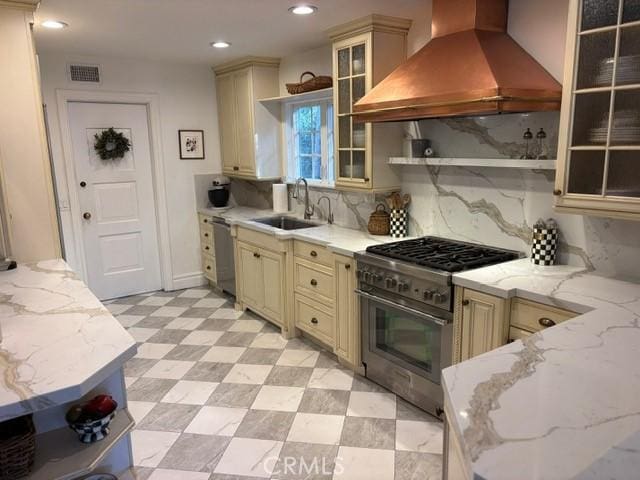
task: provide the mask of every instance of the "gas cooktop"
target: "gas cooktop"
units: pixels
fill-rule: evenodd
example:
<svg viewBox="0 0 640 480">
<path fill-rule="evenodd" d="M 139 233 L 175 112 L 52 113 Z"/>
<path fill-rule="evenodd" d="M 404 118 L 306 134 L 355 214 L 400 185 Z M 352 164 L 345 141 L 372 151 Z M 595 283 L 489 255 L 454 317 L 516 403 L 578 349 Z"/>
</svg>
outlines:
<svg viewBox="0 0 640 480">
<path fill-rule="evenodd" d="M 451 273 L 477 268 L 516 259 L 521 255 L 517 252 L 436 237 L 428 236 L 421 238 L 371 246 L 366 249 L 368 253 L 406 262 L 412 264 Z"/>
</svg>

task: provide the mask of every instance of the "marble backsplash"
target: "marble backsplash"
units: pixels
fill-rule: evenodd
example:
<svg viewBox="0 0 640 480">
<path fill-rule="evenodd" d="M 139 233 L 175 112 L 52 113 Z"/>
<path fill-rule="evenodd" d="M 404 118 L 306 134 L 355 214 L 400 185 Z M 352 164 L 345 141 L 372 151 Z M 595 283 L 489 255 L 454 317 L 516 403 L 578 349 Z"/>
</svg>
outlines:
<svg viewBox="0 0 640 480">
<path fill-rule="evenodd" d="M 599 273 L 629 279 L 640 279 L 640 223 L 575 215 L 561 215 L 553 211 L 554 172 L 495 168 L 401 166 L 402 191 L 412 195 L 413 201 L 410 210 L 410 235 L 436 235 L 516 250 L 529 254 L 533 224 L 540 218 L 555 218 L 559 224 L 561 236 L 559 262 L 586 267 Z M 557 150 L 558 112 L 470 118 L 419 121 L 420 136 L 431 139 L 434 148 L 441 157 L 476 158 L 519 158 L 524 152 L 523 132 L 529 127 L 534 134 L 541 128 L 545 129 L 550 153 Z M 369 216 L 378 203 L 384 202 L 384 196 L 345 192 L 328 189 L 311 189 L 310 200 L 316 209 L 316 218 L 327 220 L 327 202 L 316 205 L 322 195 L 330 197 L 336 225 L 366 230 Z M 231 188 L 233 203 L 261 208 L 272 208 L 271 182 L 234 181 Z M 290 208 L 300 214 L 304 211 L 303 199 L 290 199 Z"/>
</svg>

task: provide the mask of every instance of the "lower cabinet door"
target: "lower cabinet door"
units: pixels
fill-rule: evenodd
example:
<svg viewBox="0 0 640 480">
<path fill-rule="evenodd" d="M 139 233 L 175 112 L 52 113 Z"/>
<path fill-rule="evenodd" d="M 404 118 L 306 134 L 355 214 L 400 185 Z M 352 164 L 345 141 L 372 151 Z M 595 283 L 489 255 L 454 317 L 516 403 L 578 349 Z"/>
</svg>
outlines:
<svg viewBox="0 0 640 480">
<path fill-rule="evenodd" d="M 508 307 L 507 300 L 471 290 L 465 289 L 463 295 L 461 359 L 463 361 L 496 348 L 507 343 L 508 337 Z"/>
<path fill-rule="evenodd" d="M 260 249 L 261 271 L 261 282 L 263 286 L 263 307 L 264 313 L 272 317 L 272 319 L 282 324 L 283 322 L 283 303 L 284 305 L 283 292 L 285 291 L 284 282 L 284 262 L 280 254 L 267 251 Z"/>
<path fill-rule="evenodd" d="M 335 353 L 346 360 L 354 366 L 359 366 L 360 362 L 360 320 L 358 314 L 357 304 L 358 298 L 354 292 L 356 284 L 355 275 L 355 263 L 353 259 L 346 257 L 335 255 L 335 262 L 336 314 Z"/>
<path fill-rule="evenodd" d="M 241 301 L 247 305 L 260 310 L 264 303 L 264 292 L 261 255 L 258 248 L 240 242 L 238 246 L 239 251 L 241 279 Z"/>
</svg>

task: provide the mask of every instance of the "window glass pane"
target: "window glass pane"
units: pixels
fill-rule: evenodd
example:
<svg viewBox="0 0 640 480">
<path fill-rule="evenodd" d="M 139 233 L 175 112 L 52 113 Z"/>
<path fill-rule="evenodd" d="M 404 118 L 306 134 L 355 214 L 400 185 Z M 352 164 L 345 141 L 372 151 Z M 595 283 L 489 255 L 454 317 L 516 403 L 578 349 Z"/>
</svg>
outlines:
<svg viewBox="0 0 640 480">
<path fill-rule="evenodd" d="M 312 159 L 312 174 L 311 178 L 318 180 L 322 180 L 322 160 L 320 156 L 314 156 Z"/>
<path fill-rule="evenodd" d="M 365 45 L 358 45 L 353 47 L 352 52 L 353 59 L 352 68 L 352 75 L 357 75 L 365 73 Z"/>
<path fill-rule="evenodd" d="M 351 166 L 351 152 L 342 150 L 339 153 L 339 171 L 340 177 L 347 178 L 351 178 L 352 167 Z"/>
<path fill-rule="evenodd" d="M 351 126 L 351 118 L 348 116 L 340 116 L 339 119 L 339 148 L 350 148 Z"/>
<path fill-rule="evenodd" d="M 346 48 L 338 51 L 338 77 L 346 77 L 350 75 L 350 71 L 349 67 L 350 63 L 350 48 Z"/>
<path fill-rule="evenodd" d="M 338 113 L 342 114 L 351 113 L 351 102 L 350 83 L 350 79 L 338 80 Z"/>
<path fill-rule="evenodd" d="M 353 133 L 352 140 L 354 148 L 365 148 L 365 124 L 361 123 L 353 122 Z"/>
<path fill-rule="evenodd" d="M 640 0 L 625 0 L 624 2 L 623 19 L 623 23 L 631 22 L 640 20 Z"/>
<path fill-rule="evenodd" d="M 304 155 L 308 155 L 312 153 L 312 140 L 313 134 L 301 133 L 298 137 L 299 141 L 298 146 L 298 150 L 299 154 Z"/>
<path fill-rule="evenodd" d="M 352 79 L 352 95 L 353 99 L 352 100 L 354 104 L 363 97 L 365 93 L 365 77 L 357 77 Z"/>
<path fill-rule="evenodd" d="M 640 151 L 612 151 L 610 154 L 609 166 L 608 170 L 607 195 L 617 196 L 634 197 L 640 198 Z"/>
<path fill-rule="evenodd" d="M 331 120 L 331 135 L 333 134 L 332 121 L 333 109 L 322 104 L 302 105 L 294 107 L 290 134 L 293 141 L 293 147 L 294 151 L 290 153 L 293 162 L 291 166 L 297 177 L 302 177 L 312 180 L 323 180 L 323 132 L 323 110 L 328 113 L 327 121 Z M 329 143 L 327 138 L 327 148 L 333 149 L 333 142 Z"/>
<path fill-rule="evenodd" d="M 335 174 L 334 151 L 335 146 L 334 141 L 334 117 L 333 106 L 329 105 L 327 109 L 327 123 L 326 121 L 327 129 L 327 170 L 326 174 L 327 178 L 327 181 L 332 182 L 335 180 Z"/>
<path fill-rule="evenodd" d="M 311 178 L 312 174 L 312 158 L 309 156 L 299 156 L 299 176 L 306 178 Z"/>
<path fill-rule="evenodd" d="M 584 35 L 580 37 L 580 48 L 578 72 L 577 85 L 577 89 L 604 86 L 611 86 L 613 81 L 614 54 L 616 37 L 616 31 L 609 31 L 601 33 Z"/>
<path fill-rule="evenodd" d="M 599 92 L 576 95 L 575 105 L 572 146 L 606 145 L 609 118 L 610 98 L 611 92 Z"/>
<path fill-rule="evenodd" d="M 611 136 L 611 145 L 640 145 L 640 90 L 622 90 L 616 92 L 614 116 L 613 120 Z"/>
<path fill-rule="evenodd" d="M 618 60 L 616 79 L 616 84 L 624 85 L 640 83 L 640 27 L 635 26 L 621 29 L 620 50 Z"/>
<path fill-rule="evenodd" d="M 602 184 L 604 171 L 605 151 L 572 151 L 570 159 L 569 176 L 568 189 L 569 193 L 588 194 L 598 195 L 602 193 Z"/>
<path fill-rule="evenodd" d="M 365 151 L 353 151 L 353 165 L 352 178 L 357 178 L 361 179 L 365 177 Z"/>
<path fill-rule="evenodd" d="M 617 24 L 618 16 L 619 0 L 583 0 L 582 19 L 582 31 L 588 30 L 601 27 L 615 25 Z"/>
</svg>

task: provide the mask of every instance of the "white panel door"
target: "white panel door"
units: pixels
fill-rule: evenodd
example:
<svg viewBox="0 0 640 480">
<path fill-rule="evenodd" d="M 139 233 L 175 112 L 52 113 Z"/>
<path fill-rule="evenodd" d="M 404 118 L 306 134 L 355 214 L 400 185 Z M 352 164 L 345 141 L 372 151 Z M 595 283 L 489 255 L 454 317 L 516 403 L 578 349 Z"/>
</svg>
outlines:
<svg viewBox="0 0 640 480">
<path fill-rule="evenodd" d="M 71 102 L 68 107 L 78 194 L 81 210 L 82 232 L 89 287 L 102 300 L 161 289 L 161 280 L 154 194 L 152 175 L 150 141 L 147 108 L 143 105 Z M 123 158 L 115 160 L 101 160 L 94 150 L 95 135 L 111 127 L 124 134 L 130 140 L 131 148 Z"/>
</svg>

